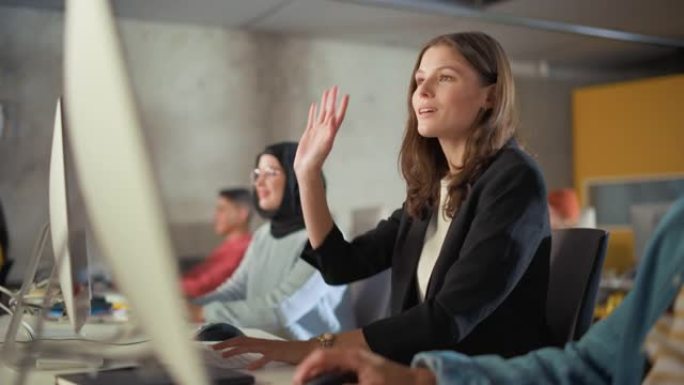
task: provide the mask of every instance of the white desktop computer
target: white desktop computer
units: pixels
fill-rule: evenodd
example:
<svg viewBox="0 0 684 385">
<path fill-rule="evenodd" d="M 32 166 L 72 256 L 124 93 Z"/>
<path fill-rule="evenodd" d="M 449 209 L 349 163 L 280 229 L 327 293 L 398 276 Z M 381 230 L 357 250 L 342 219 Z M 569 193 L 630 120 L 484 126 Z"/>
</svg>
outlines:
<svg viewBox="0 0 684 385">
<path fill-rule="evenodd" d="M 85 237 L 85 222 L 83 208 L 66 141 L 65 123 L 63 119 L 61 102 L 59 99 L 56 106 L 50 159 L 49 178 L 49 223 L 50 239 L 65 310 L 70 326 L 66 328 L 60 325 L 58 335 L 65 337 L 76 337 L 83 326 L 89 318 L 91 305 L 91 287 L 89 279 L 89 260 Z M 23 331 L 18 335 L 5 330 L 10 325 L 6 316 L 2 318 L 2 340 L 11 343 L 16 340 L 25 341 L 38 337 L 51 338 L 50 330 L 45 330 L 45 322 L 41 326 L 41 335 L 37 336 L 35 327 L 38 319 L 22 312 L 15 317 L 23 319 Z M 45 295 L 52 297 L 53 293 L 31 294 L 27 296 L 25 292 L 21 294 L 14 294 L 14 302 L 23 301 L 22 305 L 40 309 L 45 305 L 51 306 L 54 298 L 44 299 Z M 37 266 L 44 250 L 37 250 L 29 264 Z M 30 274 L 24 279 L 26 285 L 34 283 L 34 274 Z"/>
<path fill-rule="evenodd" d="M 15 304 L 15 318 L 21 323 L 20 327 L 11 328 L 12 319 L 8 316 L 0 316 L 0 341 L 9 345 L 36 340 L 70 340 L 79 339 L 104 342 L 119 339 L 127 329 L 122 323 L 104 323 L 100 321 L 114 319 L 106 316 L 99 318 L 96 323 L 86 324 L 91 314 L 91 293 L 90 254 L 98 248 L 89 240 L 84 208 L 68 144 L 68 132 L 61 101 L 57 100 L 54 120 L 49 172 L 49 231 L 54 260 L 53 272 L 46 285 L 35 282 L 35 270 L 24 277 L 24 286 L 36 285 L 34 292 L 23 290 L 19 293 L 13 293 L 11 302 Z M 65 367 L 91 366 L 94 361 L 77 358 L 68 359 L 68 351 L 61 354 L 36 354 L 35 361 L 38 368 L 49 362 L 57 368 L 60 361 Z M 42 247 L 31 256 L 29 265 L 34 267 L 38 265 L 44 251 Z M 143 336 L 126 334 L 126 342 L 144 341 Z M 16 364 L 21 360 L 13 351 L 4 358 Z M 55 296 L 56 291 L 46 289 L 54 285 L 53 280 L 58 281 L 61 297 Z M 68 322 L 64 322 L 62 313 L 66 314 Z M 42 234 L 46 240 L 48 234 Z"/>
<path fill-rule="evenodd" d="M 58 99 L 55 114 L 49 176 L 49 213 L 52 248 L 56 263 L 60 263 L 58 271 L 59 281 L 66 313 L 74 332 L 78 333 L 89 318 L 91 309 L 91 292 L 89 262 L 89 256 L 86 243 L 86 224 L 81 197 L 76 177 L 73 171 L 73 164 L 66 137 L 68 135 L 64 119 L 62 103 Z"/>
<path fill-rule="evenodd" d="M 63 107 L 57 107 L 59 134 L 53 141 L 53 149 L 61 149 L 63 160 L 59 162 L 59 154 L 53 154 L 53 166 L 73 164 L 85 209 L 85 219 L 103 256 L 112 270 L 118 288 L 125 297 L 138 324 L 149 341 L 156 356 L 172 378 L 174 383 L 188 385 L 205 385 L 210 383 L 197 345 L 193 342 L 189 331 L 184 298 L 180 290 L 177 267 L 173 255 L 160 196 L 145 149 L 143 137 L 110 6 L 107 0 L 66 0 L 64 59 L 64 90 Z M 65 297 L 72 297 L 66 307 L 74 330 L 81 328 L 89 315 L 84 309 L 90 294 L 79 280 L 80 268 L 87 265 L 87 258 L 75 261 L 76 252 L 69 247 L 69 224 L 77 218 L 69 215 L 69 172 L 55 170 L 50 179 L 51 207 L 50 216 L 55 225 L 52 231 L 55 255 L 63 264 L 59 274 Z M 230 383 L 252 383 L 254 377 L 235 372 L 230 375 Z M 32 264 L 25 277 L 36 271 Z M 64 158 L 64 150 L 67 146 L 71 153 Z"/>
<path fill-rule="evenodd" d="M 659 202 L 655 203 L 645 203 L 630 206 L 630 218 L 631 226 L 634 236 L 634 251 L 637 264 L 640 262 L 646 250 L 646 246 L 657 226 L 672 206 L 673 202 Z"/>
<path fill-rule="evenodd" d="M 189 385 L 208 384 L 208 378 L 197 347 L 190 339 L 185 305 L 178 281 L 178 274 L 159 193 L 144 144 L 142 131 L 109 2 L 102 0 L 66 0 L 64 65 L 65 107 L 69 124 L 69 136 L 89 223 L 103 255 L 112 269 L 119 288 L 127 299 L 143 331 L 150 339 L 156 355 L 177 383 Z"/>
</svg>

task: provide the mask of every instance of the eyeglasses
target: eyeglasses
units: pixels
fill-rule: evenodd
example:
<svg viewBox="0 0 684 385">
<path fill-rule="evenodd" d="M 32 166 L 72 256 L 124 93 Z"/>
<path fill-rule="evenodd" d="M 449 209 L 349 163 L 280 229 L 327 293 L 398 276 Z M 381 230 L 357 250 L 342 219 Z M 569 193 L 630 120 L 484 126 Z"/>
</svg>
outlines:
<svg viewBox="0 0 684 385">
<path fill-rule="evenodd" d="M 252 182 L 256 182 L 258 180 L 260 176 L 263 176 L 268 179 L 276 176 L 280 174 L 281 170 L 269 167 L 267 167 L 263 169 L 256 168 L 252 171 L 251 176 Z"/>
</svg>

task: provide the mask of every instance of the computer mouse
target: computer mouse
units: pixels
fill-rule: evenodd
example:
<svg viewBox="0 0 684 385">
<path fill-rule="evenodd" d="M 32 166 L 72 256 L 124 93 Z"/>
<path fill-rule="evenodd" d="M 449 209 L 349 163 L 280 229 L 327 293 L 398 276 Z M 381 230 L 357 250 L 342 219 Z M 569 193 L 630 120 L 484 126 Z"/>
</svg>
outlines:
<svg viewBox="0 0 684 385">
<path fill-rule="evenodd" d="M 200 341 L 218 342 L 240 336 L 244 336 L 244 333 L 234 326 L 228 323 L 218 322 L 220 323 L 212 323 L 202 326 L 197 333 L 195 338 Z"/>
<path fill-rule="evenodd" d="M 358 383 L 358 379 L 356 373 L 352 372 L 344 372 L 336 371 L 322 374 L 308 381 L 305 385 L 333 385 L 354 384 Z"/>
</svg>

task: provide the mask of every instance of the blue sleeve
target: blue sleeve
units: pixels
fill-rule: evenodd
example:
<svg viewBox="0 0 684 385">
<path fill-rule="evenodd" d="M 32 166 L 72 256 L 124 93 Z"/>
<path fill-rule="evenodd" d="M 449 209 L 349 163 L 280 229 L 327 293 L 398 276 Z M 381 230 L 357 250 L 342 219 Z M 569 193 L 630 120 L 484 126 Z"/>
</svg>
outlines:
<svg viewBox="0 0 684 385">
<path fill-rule="evenodd" d="M 675 203 L 670 211 L 657 228 L 647 248 L 634 288 L 609 318 L 591 327 L 586 335 L 579 342 L 567 344 L 564 349 L 552 348 L 537 350 L 526 355 L 507 360 L 494 356 L 470 357 L 453 352 L 436 352 L 422 353 L 414 358 L 413 365 L 427 367 L 435 374 L 439 385 L 464 384 L 547 384 L 600 385 L 612 383 L 623 384 L 641 383 L 644 367 L 644 355 L 641 349 L 645 336 L 661 314 L 670 304 L 681 286 L 684 267 L 684 243 L 681 235 L 684 228 L 684 198 Z"/>
<path fill-rule="evenodd" d="M 564 349 L 556 348 L 545 348 L 511 359 L 506 359 L 493 355 L 471 357 L 451 351 L 437 351 L 418 354 L 414 359 L 412 366 L 426 367 L 436 374 L 438 385 L 473 384 L 522 385 L 528 384 L 545 385 L 602 385 L 611 383 L 613 368 L 618 354 L 626 317 L 633 304 L 633 296 L 629 295 L 621 306 L 607 319 L 595 325 L 580 341 L 567 344 Z"/>
</svg>

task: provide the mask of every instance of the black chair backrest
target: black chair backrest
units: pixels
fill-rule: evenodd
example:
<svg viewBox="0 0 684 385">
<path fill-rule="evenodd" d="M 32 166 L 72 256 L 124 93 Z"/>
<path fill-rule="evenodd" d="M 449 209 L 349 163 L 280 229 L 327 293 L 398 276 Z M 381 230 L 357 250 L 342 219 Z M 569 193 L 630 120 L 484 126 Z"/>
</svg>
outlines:
<svg viewBox="0 0 684 385">
<path fill-rule="evenodd" d="M 592 323 L 594 310 L 599 283 L 607 245 L 608 233 L 600 229 L 573 228 L 553 231 L 551 252 L 549 285 L 547 297 L 547 320 L 551 335 L 552 343 L 557 346 L 562 346 L 566 343 L 578 339 L 585 333 Z"/>
<path fill-rule="evenodd" d="M 9 274 L 9 272 L 13 264 L 13 260 L 6 260 L 4 264 L 0 267 L 0 285 L 5 286 L 7 283 L 7 278 Z"/>
<path fill-rule="evenodd" d="M 389 316 L 389 308 L 391 288 L 391 268 L 385 271 L 365 279 L 349 284 L 349 289 L 351 296 L 357 328 L 363 327 L 377 320 L 385 318 Z"/>
</svg>

